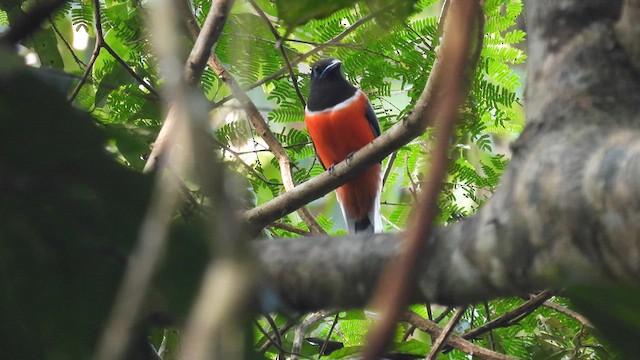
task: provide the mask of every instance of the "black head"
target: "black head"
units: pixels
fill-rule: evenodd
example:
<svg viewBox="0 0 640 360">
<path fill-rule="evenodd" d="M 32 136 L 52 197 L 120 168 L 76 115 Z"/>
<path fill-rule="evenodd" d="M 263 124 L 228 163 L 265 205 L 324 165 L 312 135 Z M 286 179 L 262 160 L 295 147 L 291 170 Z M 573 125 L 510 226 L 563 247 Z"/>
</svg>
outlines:
<svg viewBox="0 0 640 360">
<path fill-rule="evenodd" d="M 330 108 L 350 98 L 358 90 L 343 77 L 341 70 L 342 63 L 337 59 L 331 58 L 320 60 L 313 64 L 311 71 L 311 84 L 309 97 L 307 105 L 308 110 L 313 111 L 318 111 Z"/>
<path fill-rule="evenodd" d="M 338 59 L 330 58 L 326 58 L 318 61 L 312 65 L 311 72 L 311 82 L 321 81 L 324 79 L 344 79 L 342 75 L 341 68 L 342 63 Z"/>
</svg>

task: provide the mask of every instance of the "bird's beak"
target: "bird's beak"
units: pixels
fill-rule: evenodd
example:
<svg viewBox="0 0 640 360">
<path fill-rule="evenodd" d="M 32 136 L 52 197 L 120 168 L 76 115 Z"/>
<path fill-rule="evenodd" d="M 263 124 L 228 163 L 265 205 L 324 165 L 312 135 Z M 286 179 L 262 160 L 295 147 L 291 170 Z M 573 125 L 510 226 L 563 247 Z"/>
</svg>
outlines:
<svg viewBox="0 0 640 360">
<path fill-rule="evenodd" d="M 335 68 L 340 66 L 342 62 L 336 59 L 332 63 L 325 67 L 325 69 L 321 72 L 320 77 L 320 78 L 324 78 L 326 76 Z"/>
</svg>

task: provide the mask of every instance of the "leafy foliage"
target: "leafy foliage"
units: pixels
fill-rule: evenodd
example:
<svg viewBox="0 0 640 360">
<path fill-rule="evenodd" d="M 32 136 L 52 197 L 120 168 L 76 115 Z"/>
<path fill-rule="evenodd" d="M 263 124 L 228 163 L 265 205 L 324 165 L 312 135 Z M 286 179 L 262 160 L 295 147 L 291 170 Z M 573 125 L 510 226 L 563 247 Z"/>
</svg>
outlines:
<svg viewBox="0 0 640 360">
<path fill-rule="evenodd" d="M 28 349 L 33 358 L 88 358 L 113 296 L 126 258 L 148 199 L 149 179 L 138 174 L 163 121 L 160 100 L 131 75 L 133 71 L 156 91 L 161 84 L 145 26 L 143 2 L 108 0 L 100 2 L 104 39 L 117 55 L 117 59 L 103 49 L 90 70 L 85 67 L 93 49 L 75 50 L 66 44 L 82 27 L 95 39 L 95 13 L 90 1 L 71 0 L 36 36 L 24 43 L 45 67 L 54 68 L 65 81 L 43 70 L 31 75 L 15 64 L 0 63 L 1 168 L 0 186 L 17 187 L 0 205 L 10 217 L 1 216 L 0 254 L 3 282 L 13 285 L 0 291 L 0 307 L 8 316 L 0 329 L 10 345 L 9 352 Z M 273 25 L 280 36 L 287 35 L 281 46 L 291 63 L 300 91 L 306 95 L 309 89 L 308 64 L 326 56 L 341 58 L 346 77 L 368 94 L 384 132 L 408 115 L 425 86 L 439 45 L 438 20 L 440 0 L 405 1 L 388 8 L 385 1 L 256 1 L 258 6 L 270 17 L 279 17 Z M 486 23 L 483 48 L 467 101 L 463 104 L 447 177 L 439 202 L 439 223 L 447 224 L 474 213 L 499 185 L 510 155 L 505 144 L 523 127 L 521 71 L 526 56 L 519 46 L 527 34 L 513 26 L 522 9 L 521 0 L 487 0 L 484 4 Z M 325 171 L 315 158 L 315 152 L 304 126 L 304 108 L 286 68 L 286 62 L 268 25 L 246 2 L 237 1 L 214 51 L 250 94 L 294 162 L 294 181 L 299 184 Z M 207 67 L 201 79 L 202 93 L 222 123 L 211 124 L 218 146 L 216 153 L 250 183 L 249 207 L 272 199 L 284 192 L 278 163 L 252 128 L 222 82 Z M 526 359 L 551 358 L 609 359 L 616 357 L 582 324 L 549 308 L 541 308 L 511 326 L 496 329 L 474 340 L 477 345 Z M 396 151 L 382 166 L 389 170 L 381 197 L 386 230 L 404 229 L 429 163 L 433 135 L 429 132 Z M 199 226 L 183 212 L 174 228 L 187 243 L 172 243 L 169 256 L 156 285 L 166 296 L 162 302 L 179 319 L 187 310 L 206 257 Z M 340 312 L 335 328 L 330 316 L 309 327 L 303 337 L 329 339 L 342 345 L 329 358 L 349 358 L 361 352 L 365 336 L 376 315 L 359 310 Z M 482 325 L 522 304 L 522 299 L 502 299 L 468 308 L 458 329 L 462 332 Z M 424 356 L 431 346 L 431 337 L 401 322 L 391 352 Z M 345 233 L 333 194 L 309 205 L 319 224 L 332 235 Z M 278 348 L 266 344 L 277 335 L 270 322 L 260 318 L 252 329 L 254 350 L 264 346 L 264 357 L 277 358 Z M 174 327 L 151 330 L 150 340 L 156 349 L 178 346 L 179 336 Z M 443 325 L 452 316 L 439 306 L 414 305 L 411 310 L 425 317 L 444 315 L 438 324 Z M 69 96 L 84 71 L 89 75 L 72 104 L 93 116 L 69 109 L 60 90 Z M 5 8 L 0 9 L 0 27 L 11 23 L 20 3 Z M 192 8 L 202 24 L 211 2 L 195 0 Z M 296 214 L 284 217 L 281 223 L 307 232 L 307 227 Z M 65 307 L 73 306 L 85 323 L 67 325 Z M 268 228 L 271 237 L 300 236 L 290 228 Z M 306 342 L 300 353 L 317 358 L 321 347 Z M 281 333 L 281 347 L 292 349 L 294 331 Z M 272 315 L 274 324 L 281 328 L 290 320 L 285 315 Z M 464 359 L 468 356 L 454 349 L 441 358 Z M 65 267 L 68 263 L 88 270 L 86 274 Z M 570 308 L 566 300 L 556 297 L 553 301 Z M 51 113 L 62 123 L 47 123 Z M 62 297 L 42 297 L 46 293 L 62 293 Z M 199 189 L 190 189 L 196 199 L 202 195 Z M 624 329 L 634 330 L 620 315 Z M 171 351 L 162 351 L 163 359 L 171 358 Z M 53 332 L 65 341 L 49 338 Z M 23 322 L 38 325 L 28 329 Z M 339 42 L 332 40 L 348 32 Z M 44 83 L 55 83 L 55 90 Z"/>
</svg>

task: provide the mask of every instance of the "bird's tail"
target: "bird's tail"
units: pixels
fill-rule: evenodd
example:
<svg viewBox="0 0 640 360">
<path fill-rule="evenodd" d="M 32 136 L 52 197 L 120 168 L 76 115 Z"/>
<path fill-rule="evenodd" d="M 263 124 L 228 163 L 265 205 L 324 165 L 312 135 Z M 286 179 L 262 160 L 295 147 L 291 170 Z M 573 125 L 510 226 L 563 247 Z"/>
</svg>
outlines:
<svg viewBox="0 0 640 360">
<path fill-rule="evenodd" d="M 348 215 L 344 206 L 339 197 L 338 200 L 349 233 L 382 233 L 382 222 L 380 208 L 380 190 L 378 190 L 375 200 L 371 209 L 363 218 L 357 219 Z"/>
</svg>

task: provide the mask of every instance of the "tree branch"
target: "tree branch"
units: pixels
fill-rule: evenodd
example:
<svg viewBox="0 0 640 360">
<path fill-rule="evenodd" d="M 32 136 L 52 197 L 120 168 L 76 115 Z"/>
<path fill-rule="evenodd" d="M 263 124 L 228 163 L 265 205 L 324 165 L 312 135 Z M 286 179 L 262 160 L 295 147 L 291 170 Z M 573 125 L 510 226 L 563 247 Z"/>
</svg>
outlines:
<svg viewBox="0 0 640 360">
<path fill-rule="evenodd" d="M 497 328 L 510 326 L 519 321 L 537 309 L 550 298 L 555 294 L 551 291 L 545 290 L 531 297 L 528 301 L 495 319 L 486 323 L 481 326 L 469 331 L 462 335 L 463 338 L 469 340 L 474 339 L 485 333 Z"/>
<path fill-rule="evenodd" d="M 217 252 L 226 256 L 225 260 L 210 264 L 206 270 L 204 287 L 195 301 L 192 312 L 184 332 L 183 350 L 186 357 L 201 358 L 208 352 L 211 344 L 210 337 L 220 329 L 220 325 L 243 306 L 249 287 L 248 268 L 236 260 L 231 249 L 239 244 L 239 227 L 234 225 L 234 202 L 228 200 L 223 178 L 223 169 L 212 156 L 203 121 L 197 121 L 190 106 L 190 100 L 177 55 L 179 46 L 172 0 L 166 0 L 156 4 L 151 22 L 156 40 L 156 48 L 165 80 L 164 91 L 170 107 L 167 111 L 174 124 L 173 130 L 167 138 L 169 161 L 176 176 L 180 177 L 187 173 L 196 173 L 205 193 L 215 203 L 224 204 L 229 211 L 219 211 L 208 220 L 217 224 Z M 165 248 L 169 230 L 171 215 L 179 201 L 179 188 L 173 179 L 158 171 L 149 207 L 142 222 L 138 240 L 126 269 L 111 313 L 99 343 L 96 358 L 102 360 L 113 360 L 122 358 L 128 345 L 134 325 L 137 321 L 157 267 Z M 102 35 L 99 0 L 93 0 L 98 42 L 96 53 L 102 47 L 111 52 Z M 205 309 L 207 316 L 203 315 L 203 302 L 208 304 L 212 293 L 227 295 L 216 299 L 218 307 Z M 202 35 L 216 37 L 215 31 L 204 30 Z M 190 159 L 195 162 L 194 169 L 189 169 Z M 203 43 L 215 43 L 215 39 L 206 39 Z M 220 25 L 210 21 L 209 26 L 213 28 Z M 229 326 L 227 330 L 234 331 L 235 326 Z"/>
<path fill-rule="evenodd" d="M 435 339 L 432 344 L 432 346 L 425 360 L 432 360 L 436 359 L 446 341 L 450 336 L 454 328 L 459 322 L 467 308 L 466 306 L 461 306 L 456 309 L 456 311 L 445 327 L 441 332 Z"/>
<path fill-rule="evenodd" d="M 574 319 L 584 326 L 591 328 L 594 328 L 594 325 L 585 317 L 581 314 L 566 307 L 556 303 L 550 300 L 547 300 L 542 304 L 546 307 L 548 307 L 556 311 Z"/>
<path fill-rule="evenodd" d="M 484 31 L 482 10 L 477 0 L 452 0 L 447 13 L 448 17 L 444 19 L 444 34 L 438 57 L 446 61 L 434 66 L 431 76 L 435 75 L 440 82 L 437 89 L 439 95 L 425 115 L 425 119 L 436 119 L 436 144 L 429 169 L 429 180 L 422 186 L 423 190 L 417 211 L 412 216 L 411 224 L 397 261 L 392 262 L 380 282 L 371 303 L 382 310 L 382 317 L 379 323 L 369 332 L 365 359 L 377 359 L 384 351 L 394 333 L 397 320 L 408 302 L 408 294 L 416 279 L 416 270 L 430 234 L 438 211 L 437 204 L 442 182 L 447 173 L 450 143 L 458 113 L 458 107 L 466 96 L 467 87 L 474 74 L 482 43 L 475 41 Z M 428 358 L 433 358 L 437 352 L 437 341 Z M 439 339 L 440 345 L 445 338 Z"/>
<path fill-rule="evenodd" d="M 221 0 L 216 0 L 211 4 L 211 8 L 203 25 L 202 31 L 198 27 L 198 32 L 193 35 L 194 45 L 186 63 L 184 76 L 188 83 L 192 85 L 197 84 L 212 53 L 211 49 L 220 37 L 233 3 L 233 1 Z M 189 22 L 189 26 L 198 25 L 194 18 Z"/>
<path fill-rule="evenodd" d="M 79 59 L 75 52 L 67 40 L 59 30 L 50 15 L 47 18 L 49 23 L 56 34 L 61 40 L 68 51 L 80 68 L 86 67 L 86 65 L 83 61 Z"/>
</svg>

